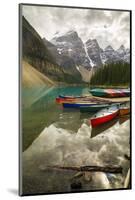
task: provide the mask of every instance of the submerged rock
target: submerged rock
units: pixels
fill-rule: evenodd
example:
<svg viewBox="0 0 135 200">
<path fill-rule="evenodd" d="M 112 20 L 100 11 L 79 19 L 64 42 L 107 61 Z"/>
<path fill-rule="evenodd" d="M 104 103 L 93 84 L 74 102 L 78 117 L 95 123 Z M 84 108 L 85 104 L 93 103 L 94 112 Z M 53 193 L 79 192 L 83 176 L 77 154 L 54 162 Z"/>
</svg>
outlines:
<svg viewBox="0 0 135 200">
<path fill-rule="evenodd" d="M 71 184 L 71 186 L 70 184 L 71 189 L 81 189 L 82 187 L 82 183 L 80 181 L 74 180 Z"/>
</svg>

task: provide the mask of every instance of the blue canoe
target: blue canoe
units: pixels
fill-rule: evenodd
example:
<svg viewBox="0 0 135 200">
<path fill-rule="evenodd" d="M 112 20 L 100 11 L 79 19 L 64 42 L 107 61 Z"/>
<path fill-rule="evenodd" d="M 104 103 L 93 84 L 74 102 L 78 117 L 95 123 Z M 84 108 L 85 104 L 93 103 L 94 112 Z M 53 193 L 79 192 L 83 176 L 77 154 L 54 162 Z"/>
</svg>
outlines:
<svg viewBox="0 0 135 200">
<path fill-rule="evenodd" d="M 63 107 L 66 108 L 80 108 L 81 106 L 85 107 L 83 106 L 87 106 L 98 105 L 95 103 L 63 103 Z"/>
<path fill-rule="evenodd" d="M 59 95 L 59 98 L 70 99 L 82 98 L 91 97 L 90 95 L 84 96 L 71 96 L 63 95 Z"/>
</svg>

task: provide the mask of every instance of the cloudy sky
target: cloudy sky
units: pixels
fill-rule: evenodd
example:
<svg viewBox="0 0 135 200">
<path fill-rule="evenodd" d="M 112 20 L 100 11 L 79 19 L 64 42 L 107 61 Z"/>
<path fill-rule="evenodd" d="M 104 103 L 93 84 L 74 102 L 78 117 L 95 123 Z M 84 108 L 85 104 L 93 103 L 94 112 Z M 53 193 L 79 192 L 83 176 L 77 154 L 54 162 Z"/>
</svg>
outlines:
<svg viewBox="0 0 135 200">
<path fill-rule="evenodd" d="M 70 30 L 74 30 L 78 32 L 78 34 L 82 39 L 85 43 L 89 39 L 98 39 L 99 45 L 103 48 L 110 44 L 115 49 L 119 48 L 120 44 L 124 44 L 126 48 L 129 48 L 130 38 L 130 16 L 129 12 L 115 11 L 111 11 L 83 9 L 61 8 L 52 7 L 32 6 L 23 6 L 23 10 L 22 13 L 29 22 L 36 30 L 40 35 L 41 37 L 45 37 L 46 39 L 51 40 L 56 32 L 65 32 Z"/>
</svg>

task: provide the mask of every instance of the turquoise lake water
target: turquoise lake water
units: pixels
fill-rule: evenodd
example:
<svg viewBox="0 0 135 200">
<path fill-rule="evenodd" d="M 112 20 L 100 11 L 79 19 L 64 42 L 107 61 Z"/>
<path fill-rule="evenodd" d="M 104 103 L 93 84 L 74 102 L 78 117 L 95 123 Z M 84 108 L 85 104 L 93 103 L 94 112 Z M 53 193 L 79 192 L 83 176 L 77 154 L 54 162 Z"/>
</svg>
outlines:
<svg viewBox="0 0 135 200">
<path fill-rule="evenodd" d="M 39 87 L 41 88 L 23 89 L 22 100 L 23 110 L 22 114 L 23 124 L 23 150 L 25 150 L 37 136 L 41 132 L 44 127 L 56 122 L 57 123 L 61 124 L 61 127 L 64 127 L 69 128 L 75 130 L 79 127 L 82 121 L 80 117 L 80 113 L 75 111 L 76 110 L 64 110 L 61 105 L 56 104 L 55 99 L 59 94 L 68 95 L 81 95 L 85 94 L 90 95 L 89 90 L 89 88 L 79 87 L 51 87 L 53 88 Z"/>
<path fill-rule="evenodd" d="M 89 88 L 81 87 L 51 87 L 53 88 L 39 87 L 41 88 L 23 89 L 22 94 L 22 116 L 23 160 L 23 190 L 24 194 L 28 194 L 60 192 L 69 192 L 74 191 L 71 187 L 72 179 L 76 172 L 70 171 L 63 171 L 45 168 L 48 166 L 58 165 L 63 166 L 101 165 L 121 165 L 123 168 L 123 174 L 107 174 L 100 172 L 88 174 L 84 173 L 77 181 L 81 182 L 82 186 L 78 191 L 85 191 L 116 188 L 122 188 L 125 177 L 130 163 L 124 158 L 124 154 L 129 153 L 130 149 L 129 143 L 130 137 L 130 121 L 128 117 L 121 119 L 117 118 L 99 128 L 94 129 L 87 123 L 92 114 L 81 114 L 79 110 L 65 109 L 60 105 L 55 102 L 55 98 L 60 94 L 67 95 L 90 95 Z"/>
</svg>

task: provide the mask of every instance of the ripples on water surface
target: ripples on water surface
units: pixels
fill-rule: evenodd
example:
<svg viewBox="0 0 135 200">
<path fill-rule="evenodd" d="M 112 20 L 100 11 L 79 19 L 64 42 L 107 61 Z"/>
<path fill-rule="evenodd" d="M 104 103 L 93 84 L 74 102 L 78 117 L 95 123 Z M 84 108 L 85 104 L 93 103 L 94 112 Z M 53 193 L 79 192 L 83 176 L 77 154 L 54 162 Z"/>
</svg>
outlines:
<svg viewBox="0 0 135 200">
<path fill-rule="evenodd" d="M 123 120 L 116 119 L 109 123 L 97 129 L 93 129 L 88 125 L 87 121 L 91 115 L 85 114 L 80 114 L 80 112 L 76 110 L 63 110 L 62 106 L 55 103 L 55 98 L 60 94 L 75 95 L 88 94 L 88 88 L 78 87 L 58 87 L 56 88 L 42 88 L 27 90 L 23 90 L 23 110 L 22 114 L 23 120 L 23 150 L 24 148 L 23 157 L 23 190 L 24 194 L 28 194 L 60 192 L 68 192 L 73 191 L 70 186 L 72 179 L 76 172 L 70 171 L 51 169 L 46 170 L 46 166 L 51 166 L 55 165 L 68 166 L 95 165 L 99 165 L 103 166 L 108 165 L 121 165 L 123 168 L 123 174 L 106 174 L 101 172 L 91 173 L 86 173 L 78 179 L 82 182 L 82 188 L 78 190 L 86 191 L 102 189 L 119 188 L 123 188 L 123 185 L 126 174 L 129 167 L 129 162 L 124 157 L 129 151 L 130 122 L 128 118 Z"/>
</svg>

